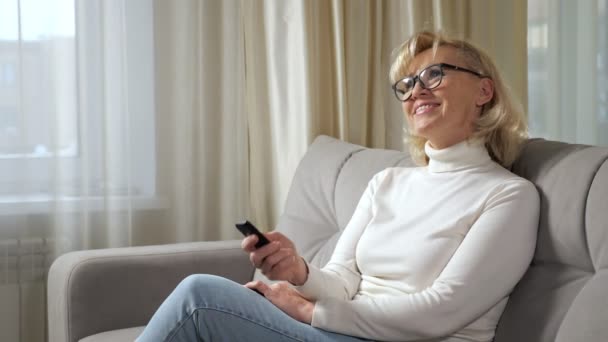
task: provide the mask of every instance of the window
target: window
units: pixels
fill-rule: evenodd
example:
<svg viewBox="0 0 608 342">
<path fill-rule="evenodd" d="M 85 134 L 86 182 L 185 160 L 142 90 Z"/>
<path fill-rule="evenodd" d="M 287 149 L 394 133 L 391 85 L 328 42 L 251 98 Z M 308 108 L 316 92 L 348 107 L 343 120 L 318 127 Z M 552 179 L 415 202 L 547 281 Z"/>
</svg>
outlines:
<svg viewBox="0 0 608 342">
<path fill-rule="evenodd" d="M 537 136 L 574 143 L 578 143 L 608 146 L 608 0 L 555 1 L 551 0 L 528 0 L 528 74 L 529 122 L 532 136 Z"/>
<path fill-rule="evenodd" d="M 2 64 L 4 65 L 0 65 L 0 86 L 9 87 L 14 86 L 16 77 L 15 64 L 10 62 L 6 62 Z"/>
<path fill-rule="evenodd" d="M 77 1 L 65 0 L 2 0 L 0 4 L 0 196 L 61 196 L 138 195 L 154 195 L 156 182 L 154 81 L 153 2 L 146 0 Z"/>
</svg>

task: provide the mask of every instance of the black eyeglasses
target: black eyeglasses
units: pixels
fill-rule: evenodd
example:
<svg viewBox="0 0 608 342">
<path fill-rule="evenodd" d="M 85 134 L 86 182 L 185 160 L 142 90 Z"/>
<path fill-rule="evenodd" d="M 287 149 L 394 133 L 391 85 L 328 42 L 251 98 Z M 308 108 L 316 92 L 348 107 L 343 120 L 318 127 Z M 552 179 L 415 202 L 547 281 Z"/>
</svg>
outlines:
<svg viewBox="0 0 608 342">
<path fill-rule="evenodd" d="M 392 87 L 395 95 L 399 101 L 404 102 L 408 100 L 411 96 L 417 81 L 420 82 L 420 86 L 425 89 L 431 90 L 439 86 L 444 75 L 444 69 L 447 69 L 469 73 L 481 78 L 485 78 L 487 77 L 477 72 L 461 67 L 444 63 L 437 64 L 431 65 L 421 71 L 418 75 L 413 77 L 409 76 L 397 81 Z"/>
</svg>

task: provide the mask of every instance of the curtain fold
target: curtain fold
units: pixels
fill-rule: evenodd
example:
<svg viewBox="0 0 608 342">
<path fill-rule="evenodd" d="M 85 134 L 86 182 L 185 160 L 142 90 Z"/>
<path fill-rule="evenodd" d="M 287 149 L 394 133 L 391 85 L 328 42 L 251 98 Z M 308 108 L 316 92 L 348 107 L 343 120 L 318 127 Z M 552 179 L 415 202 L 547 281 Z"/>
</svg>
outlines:
<svg viewBox="0 0 608 342">
<path fill-rule="evenodd" d="M 235 238 L 234 221 L 247 217 L 248 185 L 248 144 L 247 119 L 244 109 L 244 94 L 245 76 L 242 28 L 234 23 L 241 15 L 238 1 L 182 1 L 178 3 L 156 1 L 156 49 L 158 78 L 156 91 L 157 117 L 159 124 L 159 164 L 160 169 L 159 186 L 168 197 L 171 204 L 168 228 L 174 231 L 176 241 L 211 240 Z"/>
</svg>

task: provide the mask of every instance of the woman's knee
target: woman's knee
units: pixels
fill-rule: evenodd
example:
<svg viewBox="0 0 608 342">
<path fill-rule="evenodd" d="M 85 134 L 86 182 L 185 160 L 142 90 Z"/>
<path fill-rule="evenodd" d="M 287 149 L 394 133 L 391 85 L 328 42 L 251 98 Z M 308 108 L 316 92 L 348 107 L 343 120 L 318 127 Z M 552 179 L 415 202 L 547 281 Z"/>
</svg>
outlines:
<svg viewBox="0 0 608 342">
<path fill-rule="evenodd" d="M 195 308 L 208 307 L 226 306 L 230 300 L 239 296 L 246 290 L 243 286 L 225 278 L 213 275 L 205 274 L 197 274 L 188 276 L 181 281 L 170 296 L 169 300 L 182 307 L 192 310 Z"/>
<path fill-rule="evenodd" d="M 225 278 L 219 276 L 207 274 L 192 274 L 183 279 L 178 285 L 177 289 L 188 291 L 197 291 L 212 290 L 216 288 L 225 288 L 231 281 Z"/>
</svg>

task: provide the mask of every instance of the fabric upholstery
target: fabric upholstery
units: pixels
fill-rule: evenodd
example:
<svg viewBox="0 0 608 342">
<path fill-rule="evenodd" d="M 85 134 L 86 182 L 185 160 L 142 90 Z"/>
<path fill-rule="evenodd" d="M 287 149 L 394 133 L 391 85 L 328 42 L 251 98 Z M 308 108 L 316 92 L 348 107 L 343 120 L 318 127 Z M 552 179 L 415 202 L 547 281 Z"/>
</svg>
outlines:
<svg viewBox="0 0 608 342">
<path fill-rule="evenodd" d="M 120 329 L 101 333 L 89 336 L 80 340 L 79 342 L 107 342 L 134 341 L 141 333 L 145 327 L 141 326 L 139 327 L 130 328 L 124 329 Z"/>
<path fill-rule="evenodd" d="M 529 140 L 512 170 L 535 184 L 542 199 L 537 246 L 532 264 L 513 292 L 497 328 L 495 342 L 608 341 L 608 270 L 608 149 L 540 140 Z M 79 340 L 58 338 L 78 333 L 79 338 L 106 331 L 144 324 L 146 318 L 168 288 L 164 278 L 170 264 L 183 273 L 195 264 L 205 264 L 194 272 L 214 271 L 244 283 L 251 277 L 252 269 L 244 253 L 237 254 L 239 241 L 233 241 L 232 252 L 220 252 L 204 244 L 189 246 L 202 252 L 192 259 L 186 255 L 176 260 L 166 251 L 182 249 L 182 244 L 164 246 L 162 251 L 146 250 L 145 254 L 135 247 L 101 252 L 87 251 L 60 258 L 49 274 L 49 316 L 55 313 L 62 317 L 70 317 L 69 324 L 65 323 L 66 318 L 53 318 L 49 324 L 58 323 L 58 327 L 50 329 L 50 342 Z M 323 266 L 328 260 L 335 245 L 369 180 L 377 172 L 387 167 L 414 165 L 406 152 L 368 149 L 321 135 L 313 143 L 297 168 L 277 230 L 291 237 L 304 257 L 317 266 Z M 112 306 L 125 312 L 97 322 L 84 308 L 102 305 L 109 313 Z M 117 342 L 132 341 L 132 331 L 123 330 L 97 336 L 86 342 L 100 342 L 109 335 Z M 133 281 L 140 278 L 149 286 L 148 294 L 137 294 Z M 92 283 L 105 281 L 104 273 L 110 269 L 114 286 Z M 128 312 L 135 305 L 143 305 L 145 314 Z M 174 282 L 182 273 L 171 276 Z M 173 259 L 163 267 L 165 258 Z M 124 265 L 117 261 L 126 257 Z M 123 291 L 118 294 L 104 290 Z M 151 298 L 147 303 L 145 297 L 151 294 Z M 69 308 L 72 302 L 78 309 Z M 87 318 L 76 319 L 77 314 Z M 256 273 L 255 278 L 264 278 Z"/>
<path fill-rule="evenodd" d="M 318 136 L 301 161 L 293 178 L 283 214 L 280 218 L 276 229 L 293 239 L 298 250 L 306 260 L 317 266 L 322 266 L 327 263 L 342 231 L 350 219 L 359 199 L 373 175 L 387 167 L 413 165 L 408 153 L 391 150 L 367 149 L 357 145 L 347 143 L 325 136 Z M 260 273 L 256 272 L 256 279 L 266 279 Z"/>
<path fill-rule="evenodd" d="M 608 315 L 608 278 L 606 270 L 608 239 L 608 148 L 593 147 L 540 140 L 532 140 L 526 146 L 522 155 L 512 168 L 514 172 L 532 181 L 537 187 L 541 196 L 541 212 L 536 253 L 528 271 L 514 291 L 498 326 L 495 342 L 521 341 L 608 341 L 608 326 L 605 322 Z"/>
<path fill-rule="evenodd" d="M 73 252 L 65 254 L 56 260 L 49 271 L 48 294 L 49 342 L 74 342 L 91 335 L 107 331 L 143 325 L 147 323 L 160 304 L 182 279 L 193 273 L 207 273 L 221 275 L 242 283 L 252 278 L 253 268 L 240 247 L 240 241 L 215 241 L 153 246 L 93 250 Z"/>
</svg>

